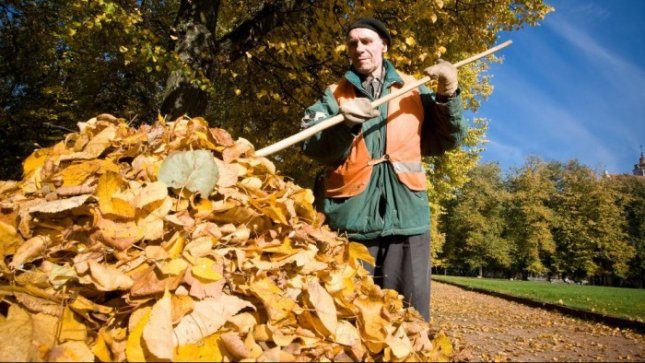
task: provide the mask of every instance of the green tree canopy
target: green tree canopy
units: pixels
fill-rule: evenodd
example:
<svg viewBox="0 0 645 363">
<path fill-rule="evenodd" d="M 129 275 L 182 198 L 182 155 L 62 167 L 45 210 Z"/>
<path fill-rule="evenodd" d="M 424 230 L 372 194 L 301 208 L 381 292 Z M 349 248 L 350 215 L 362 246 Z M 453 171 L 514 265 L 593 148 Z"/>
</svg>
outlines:
<svg viewBox="0 0 645 363">
<path fill-rule="evenodd" d="M 454 200 L 448 203 L 447 212 L 444 219 L 445 225 L 446 241 L 444 247 L 444 257 L 451 266 L 463 266 L 470 270 L 479 270 L 480 276 L 484 268 L 503 269 L 510 267 L 510 247 L 509 242 L 504 236 L 505 229 L 504 208 L 509 195 L 504 187 L 499 166 L 495 164 L 484 164 L 476 167 L 469 172 L 469 180 L 459 192 Z"/>
<path fill-rule="evenodd" d="M 508 187 L 510 194 L 507 212 L 507 234 L 512 243 L 512 250 L 513 260 L 517 270 L 521 271 L 525 279 L 531 274 L 541 274 L 548 270 L 543 261 L 550 261 L 556 247 L 551 231 L 553 224 L 554 214 L 548 203 L 555 193 L 555 185 L 546 174 L 546 164 L 538 158 L 532 157 L 519 169 L 514 171 L 508 178 Z"/>
</svg>

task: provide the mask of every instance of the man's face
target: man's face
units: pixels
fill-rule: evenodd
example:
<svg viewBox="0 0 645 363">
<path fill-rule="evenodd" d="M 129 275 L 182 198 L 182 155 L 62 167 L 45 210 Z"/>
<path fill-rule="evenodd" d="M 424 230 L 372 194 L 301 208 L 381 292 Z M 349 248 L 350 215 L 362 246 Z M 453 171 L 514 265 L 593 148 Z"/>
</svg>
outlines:
<svg viewBox="0 0 645 363">
<path fill-rule="evenodd" d="M 352 64 L 359 73 L 366 76 L 371 75 L 376 71 L 381 69 L 383 61 L 383 55 L 387 50 L 387 46 L 377 32 L 366 28 L 355 28 L 348 33 L 347 40 L 347 46 Z"/>
</svg>

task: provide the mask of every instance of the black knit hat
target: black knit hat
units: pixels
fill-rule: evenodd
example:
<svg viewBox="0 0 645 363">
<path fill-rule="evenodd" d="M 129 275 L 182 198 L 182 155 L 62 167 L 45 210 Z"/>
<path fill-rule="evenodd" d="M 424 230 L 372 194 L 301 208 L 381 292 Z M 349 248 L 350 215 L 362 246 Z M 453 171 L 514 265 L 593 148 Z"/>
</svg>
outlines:
<svg viewBox="0 0 645 363">
<path fill-rule="evenodd" d="M 352 29 L 359 28 L 366 28 L 374 31 L 387 41 L 388 46 L 392 44 L 392 39 L 384 23 L 374 18 L 370 17 L 361 18 L 356 21 L 349 26 L 347 33 L 349 33 Z"/>
</svg>

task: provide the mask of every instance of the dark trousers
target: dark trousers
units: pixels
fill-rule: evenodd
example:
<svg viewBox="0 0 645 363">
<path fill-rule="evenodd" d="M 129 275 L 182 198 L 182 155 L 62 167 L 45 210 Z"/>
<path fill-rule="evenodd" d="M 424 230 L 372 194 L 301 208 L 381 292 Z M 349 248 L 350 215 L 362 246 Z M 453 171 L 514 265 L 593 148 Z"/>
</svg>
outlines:
<svg viewBox="0 0 645 363">
<path fill-rule="evenodd" d="M 391 236 L 363 242 L 377 262 L 375 267 L 364 264 L 365 268 L 374 276 L 374 281 L 382 288 L 393 289 L 404 296 L 404 300 L 408 305 L 414 307 L 428 322 L 430 315 L 430 277 L 431 271 L 430 248 L 430 235 L 428 231 L 424 234 L 411 236 Z"/>
</svg>

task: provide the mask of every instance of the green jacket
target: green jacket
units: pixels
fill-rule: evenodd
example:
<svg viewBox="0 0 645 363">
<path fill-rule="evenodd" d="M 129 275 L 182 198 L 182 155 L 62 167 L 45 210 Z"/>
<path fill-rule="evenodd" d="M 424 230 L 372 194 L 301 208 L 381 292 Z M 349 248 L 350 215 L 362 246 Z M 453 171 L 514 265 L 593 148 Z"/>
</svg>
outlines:
<svg viewBox="0 0 645 363">
<path fill-rule="evenodd" d="M 322 183 L 317 183 L 315 190 L 317 205 L 326 216 L 330 227 L 342 233 L 346 232 L 349 238 L 356 240 L 368 240 L 391 235 L 411 235 L 422 234 L 429 230 L 430 222 L 429 206 L 426 191 L 415 192 L 399 182 L 389 162 L 374 165 L 370 180 L 365 191 L 353 197 L 347 198 L 325 198 Z M 431 123 L 433 131 L 430 146 L 433 155 L 442 153 L 460 144 L 466 134 L 467 128 L 462 116 L 463 108 L 460 97 L 452 97 L 444 103 L 438 102 L 434 94 L 426 86 L 420 86 L 420 91 L 424 108 L 425 118 L 424 123 Z M 331 167 L 341 164 L 349 154 L 353 139 L 358 133 L 342 123 L 314 135 L 303 143 L 303 152 L 311 158 Z M 383 156 L 385 150 L 387 103 L 379 107 L 380 115 L 362 124 L 366 144 L 374 159 Z M 339 106 L 328 87 L 321 99 L 306 110 L 303 120 L 303 127 L 309 127 L 339 113 Z M 385 76 L 381 98 L 390 93 L 390 87 L 395 83 L 404 84 L 391 62 L 384 60 Z M 344 77 L 358 89 L 357 93 L 372 100 L 371 96 L 362 88 L 360 76 L 351 68 Z"/>
</svg>

